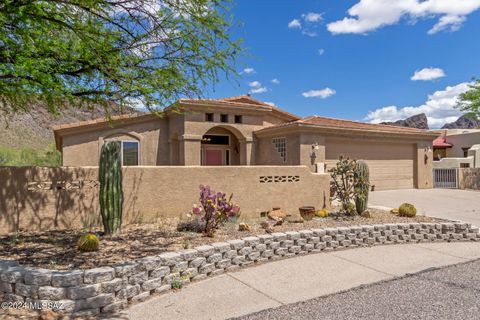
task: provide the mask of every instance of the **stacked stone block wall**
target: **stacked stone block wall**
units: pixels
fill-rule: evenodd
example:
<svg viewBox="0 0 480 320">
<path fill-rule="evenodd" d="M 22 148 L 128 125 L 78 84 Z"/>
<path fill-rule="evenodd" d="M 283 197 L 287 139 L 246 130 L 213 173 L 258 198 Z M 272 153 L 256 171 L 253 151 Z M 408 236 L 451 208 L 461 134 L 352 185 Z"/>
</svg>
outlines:
<svg viewBox="0 0 480 320">
<path fill-rule="evenodd" d="M 128 306 L 128 304 L 144 300 L 155 294 L 163 293 L 171 289 L 173 282 L 180 282 L 184 284 L 256 264 L 298 255 L 350 248 L 387 244 L 410 243 L 440 241 L 480 241 L 479 229 L 463 222 L 450 223 L 415 223 L 372 225 L 317 229 L 267 234 L 212 244 L 176 252 L 170 252 L 116 265 L 85 270 L 57 271 L 20 266 L 16 261 L 0 260 L 0 300 L 4 302 L 29 303 L 57 303 L 61 308 L 60 312 L 81 316 L 86 316 L 113 313 Z"/>
</svg>

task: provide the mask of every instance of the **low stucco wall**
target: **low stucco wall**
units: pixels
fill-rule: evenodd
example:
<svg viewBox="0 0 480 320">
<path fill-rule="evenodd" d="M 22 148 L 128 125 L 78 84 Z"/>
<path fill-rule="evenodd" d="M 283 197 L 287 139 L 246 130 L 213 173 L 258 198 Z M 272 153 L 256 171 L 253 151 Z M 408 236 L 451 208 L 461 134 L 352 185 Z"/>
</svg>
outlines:
<svg viewBox="0 0 480 320">
<path fill-rule="evenodd" d="M 460 169 L 459 170 L 459 188 L 462 189 L 467 189 L 480 190 L 480 168 L 462 168 Z"/>
<path fill-rule="evenodd" d="M 436 168 L 460 168 L 461 164 L 467 164 L 471 167 L 474 167 L 474 157 L 472 156 L 473 157 L 461 158 L 443 158 L 437 161 L 433 161 L 433 167 Z"/>
<path fill-rule="evenodd" d="M 329 203 L 329 176 L 325 174 L 314 174 L 305 166 L 281 166 L 179 167 L 171 167 L 124 167 L 124 223 L 153 221 L 162 217 L 179 217 L 190 211 L 193 204 L 198 202 L 200 184 L 209 185 L 215 190 L 233 194 L 233 201 L 240 205 L 244 216 L 257 216 L 260 212 L 268 210 L 277 205 L 289 213 L 298 214 L 298 206 L 311 205 L 321 208 Z M 53 168 L 29 167 L 1 167 L 0 172 L 0 233 L 13 232 L 17 230 L 36 230 L 80 228 L 99 224 L 98 189 L 98 167 L 75 167 Z"/>
</svg>

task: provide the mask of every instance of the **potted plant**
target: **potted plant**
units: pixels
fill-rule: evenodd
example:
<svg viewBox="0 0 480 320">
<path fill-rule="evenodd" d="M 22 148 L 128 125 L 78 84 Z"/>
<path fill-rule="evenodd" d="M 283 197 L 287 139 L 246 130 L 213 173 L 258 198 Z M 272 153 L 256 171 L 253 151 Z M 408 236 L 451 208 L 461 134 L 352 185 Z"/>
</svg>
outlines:
<svg viewBox="0 0 480 320">
<path fill-rule="evenodd" d="M 302 206 L 304 207 L 300 207 L 299 210 L 301 217 L 306 221 L 312 220 L 315 215 L 315 207 L 311 206 Z"/>
</svg>

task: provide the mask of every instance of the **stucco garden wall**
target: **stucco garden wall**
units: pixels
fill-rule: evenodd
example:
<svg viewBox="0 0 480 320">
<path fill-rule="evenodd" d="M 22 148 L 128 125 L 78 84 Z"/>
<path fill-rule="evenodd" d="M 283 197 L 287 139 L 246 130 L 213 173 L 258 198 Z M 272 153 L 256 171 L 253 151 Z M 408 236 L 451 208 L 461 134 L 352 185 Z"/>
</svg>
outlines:
<svg viewBox="0 0 480 320">
<path fill-rule="evenodd" d="M 124 223 L 153 221 L 162 217 L 179 217 L 190 211 L 193 204 L 198 202 L 200 184 L 210 185 L 214 190 L 233 194 L 233 201 L 240 205 L 244 216 L 258 216 L 260 212 L 279 206 L 289 213 L 298 214 L 298 208 L 305 205 L 312 205 L 318 208 L 328 205 L 329 193 L 329 176 L 325 174 L 314 174 L 305 166 L 245 166 L 211 167 L 192 166 L 186 167 L 172 166 L 168 167 L 124 167 Z M 21 168 L 9 167 L 0 167 L 0 234 L 19 230 L 36 230 L 82 228 L 99 222 L 98 191 L 98 167 L 74 167 L 52 168 L 28 167 Z"/>
</svg>

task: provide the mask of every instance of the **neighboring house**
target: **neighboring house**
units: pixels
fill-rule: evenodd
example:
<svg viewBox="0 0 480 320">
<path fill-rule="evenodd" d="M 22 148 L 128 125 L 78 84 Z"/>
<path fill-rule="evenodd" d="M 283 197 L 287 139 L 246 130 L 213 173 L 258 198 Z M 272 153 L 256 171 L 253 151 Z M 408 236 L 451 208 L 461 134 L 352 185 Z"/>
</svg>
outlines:
<svg viewBox="0 0 480 320">
<path fill-rule="evenodd" d="M 480 153 L 478 153 L 480 148 L 480 129 L 447 129 L 442 132 L 440 136 L 433 141 L 434 163 L 434 168 L 469 168 L 480 167 Z"/>
<path fill-rule="evenodd" d="M 108 140 L 118 140 L 122 142 L 123 165 L 147 166 L 184 166 L 305 165 L 315 172 L 322 173 L 333 166 L 341 155 L 369 162 L 372 183 L 379 189 L 414 188 L 432 188 L 432 141 L 438 134 L 423 130 L 334 119 L 312 116 L 301 119 L 297 116 L 247 96 L 243 96 L 214 100 L 182 99 L 167 109 L 163 118 L 150 114 L 112 117 L 111 122 L 101 119 L 57 126 L 53 128 L 57 147 L 61 151 L 64 166 L 97 166 L 102 143 Z"/>
</svg>

